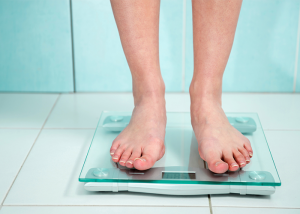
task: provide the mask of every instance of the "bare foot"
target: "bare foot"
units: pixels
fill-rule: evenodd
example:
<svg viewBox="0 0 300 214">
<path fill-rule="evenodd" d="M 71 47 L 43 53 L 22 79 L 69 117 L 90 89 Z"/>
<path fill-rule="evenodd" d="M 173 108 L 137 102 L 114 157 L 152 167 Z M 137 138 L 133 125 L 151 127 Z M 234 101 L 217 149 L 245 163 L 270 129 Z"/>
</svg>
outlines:
<svg viewBox="0 0 300 214">
<path fill-rule="evenodd" d="M 207 162 L 210 170 L 216 173 L 223 173 L 228 170 L 235 171 L 249 163 L 253 153 L 249 140 L 233 127 L 229 122 L 219 102 L 205 101 L 207 102 L 192 102 L 191 109 L 192 124 L 198 144 L 198 148 L 201 158 Z"/>
<path fill-rule="evenodd" d="M 156 161 L 162 158 L 165 152 L 164 140 L 165 136 L 166 119 L 166 115 L 164 95 L 152 96 L 144 97 L 138 101 L 135 105 L 129 125 L 121 132 L 113 142 L 110 151 L 113 162 L 119 162 L 120 165 L 130 168 L 134 167 L 139 170 L 145 170 L 150 168 L 154 165 Z"/>
</svg>

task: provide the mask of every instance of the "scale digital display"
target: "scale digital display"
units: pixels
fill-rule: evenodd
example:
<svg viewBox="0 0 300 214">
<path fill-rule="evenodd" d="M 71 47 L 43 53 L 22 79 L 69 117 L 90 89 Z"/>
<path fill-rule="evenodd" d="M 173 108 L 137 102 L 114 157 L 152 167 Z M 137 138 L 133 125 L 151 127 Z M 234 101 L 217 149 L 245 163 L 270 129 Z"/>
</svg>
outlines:
<svg viewBox="0 0 300 214">
<path fill-rule="evenodd" d="M 196 173 L 192 172 L 185 173 L 179 172 L 162 172 L 162 178 L 165 179 L 196 179 Z"/>
</svg>

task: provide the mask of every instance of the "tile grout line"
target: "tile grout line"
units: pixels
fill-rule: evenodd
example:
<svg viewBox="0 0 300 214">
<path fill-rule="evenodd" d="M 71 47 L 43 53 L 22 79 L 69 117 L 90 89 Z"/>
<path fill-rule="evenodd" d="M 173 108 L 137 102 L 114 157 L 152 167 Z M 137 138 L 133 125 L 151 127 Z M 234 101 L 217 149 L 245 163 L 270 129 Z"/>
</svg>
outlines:
<svg viewBox="0 0 300 214">
<path fill-rule="evenodd" d="M 14 179 L 9 188 L 4 198 L 3 199 L 2 204 L 1 202 L 0 207 L 4 206 L 4 202 L 6 199 L 10 191 L 22 168 L 26 161 L 34 146 L 43 129 L 43 128 L 45 125 L 55 106 L 61 95 L 62 94 L 59 94 L 51 109 L 42 126 L 40 129 L 40 130 L 32 145 L 25 158 Z"/>
<path fill-rule="evenodd" d="M 72 57 L 73 79 L 73 92 L 76 92 L 76 88 L 75 71 L 75 61 L 74 44 L 73 27 L 73 17 L 72 4 L 72 0 L 69 0 L 70 14 L 70 22 L 71 38 L 71 45 Z"/>
<path fill-rule="evenodd" d="M 45 130 L 62 130 L 60 129 L 65 130 L 95 130 L 97 127 L 93 128 L 42 128 Z"/>
<path fill-rule="evenodd" d="M 298 26 L 297 36 L 296 49 L 295 63 L 294 72 L 294 76 L 293 91 L 295 94 L 296 90 L 297 78 L 298 62 L 299 49 L 299 45 L 300 29 L 300 5 L 299 7 L 299 11 Z"/>
<path fill-rule="evenodd" d="M 226 208 L 246 208 L 261 209 L 259 208 L 268 209 L 293 209 L 300 210 L 300 208 L 298 207 L 255 207 L 239 206 L 217 206 L 219 205 L 215 206 L 215 207 Z"/>
<path fill-rule="evenodd" d="M 290 92 L 268 92 L 264 91 L 262 92 L 248 91 L 250 92 L 244 91 L 239 91 L 241 92 L 233 91 L 224 91 L 223 90 L 222 95 L 242 95 L 240 94 L 249 95 L 295 95 L 294 93 Z M 130 91 L 95 91 L 83 92 L 79 91 L 75 93 L 77 93 L 81 95 L 85 95 L 89 94 L 94 95 L 101 95 L 105 94 L 114 95 L 132 95 L 132 92 Z M 0 90 L 0 95 L 7 94 L 39 94 L 35 92 L 1 92 Z M 190 92 L 174 91 L 167 91 L 166 94 L 173 94 L 171 95 L 178 94 L 184 94 L 188 95 L 189 93 Z M 39 93 L 41 94 L 58 94 L 58 92 L 56 93 Z M 62 93 L 65 94 L 75 94 L 71 92 L 66 92 L 68 93 Z M 295 94 L 298 95 L 300 94 Z"/>
<path fill-rule="evenodd" d="M 183 0 L 183 20 L 182 37 L 182 87 L 181 91 L 184 92 L 185 90 L 185 57 L 186 41 L 186 0 Z"/>
<path fill-rule="evenodd" d="M 81 130 L 79 129 L 88 130 L 95 130 L 96 128 L 95 126 L 94 128 L 90 127 L 79 128 L 73 127 L 51 127 L 45 128 L 45 127 L 42 129 L 47 130 L 58 130 L 62 129 L 75 130 Z M 268 129 L 269 128 L 265 129 L 262 130 L 266 131 L 300 131 L 300 129 L 272 129 L 274 128 Z M 37 130 L 41 128 L 24 128 L 20 127 L 12 128 L 0 127 L 0 131 L 2 129 L 7 129 L 12 130 L 16 129 L 33 130 Z"/>
<path fill-rule="evenodd" d="M 263 129 L 263 131 L 300 131 L 300 129 Z"/>
<path fill-rule="evenodd" d="M 170 205 L 164 205 L 166 206 L 160 205 L 146 205 L 148 206 L 142 205 L 2 205 L 0 208 L 7 207 L 202 207 L 204 208 L 209 206 L 193 206 L 185 205 L 187 206 L 181 205 L 176 205 L 178 206 Z M 291 209 L 300 210 L 300 208 L 298 207 L 292 208 L 294 207 L 255 207 L 237 206 L 216 206 L 214 207 L 225 208 L 242 208 L 265 209 Z"/>
<path fill-rule="evenodd" d="M 196 207 L 201 207 L 205 208 L 209 206 L 199 206 L 181 205 L 89 205 L 63 205 L 59 204 L 55 205 L 34 205 L 30 204 L 32 205 L 4 205 L 1 207 L 187 207 L 191 208 Z"/>
<path fill-rule="evenodd" d="M 211 195 L 208 195 L 209 205 L 210 210 L 210 214 L 213 214 L 213 210 L 211 200 Z"/>
<path fill-rule="evenodd" d="M 48 129 L 52 130 L 51 129 L 57 130 L 55 129 L 85 129 L 92 130 L 96 129 L 96 127 L 94 128 L 90 127 L 86 128 L 87 127 L 82 128 L 66 127 L 54 127 L 50 128 L 42 128 L 46 130 Z M 0 126 L 0 130 L 3 129 L 16 130 L 14 129 L 34 130 L 38 130 L 41 128 L 24 128 L 20 127 L 12 128 L 4 128 L 6 127 L 2 128 Z"/>
<path fill-rule="evenodd" d="M 13 128 L 9 127 L 0 127 L 0 131 L 2 129 L 18 129 L 31 130 L 38 130 L 41 128 L 27 128 L 17 127 Z"/>
</svg>

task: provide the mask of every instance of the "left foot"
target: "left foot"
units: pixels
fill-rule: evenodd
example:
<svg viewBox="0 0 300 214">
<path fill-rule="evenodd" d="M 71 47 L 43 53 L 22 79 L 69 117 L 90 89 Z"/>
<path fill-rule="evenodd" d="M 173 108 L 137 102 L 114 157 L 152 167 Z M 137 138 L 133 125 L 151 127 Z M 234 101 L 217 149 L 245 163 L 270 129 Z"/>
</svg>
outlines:
<svg viewBox="0 0 300 214">
<path fill-rule="evenodd" d="M 223 173 L 228 170 L 235 171 L 249 163 L 253 153 L 249 140 L 233 127 L 229 122 L 221 106 L 220 102 L 198 100 L 192 99 L 191 110 L 191 114 L 192 124 L 198 144 L 198 148 L 201 158 L 207 162 L 210 170 L 216 173 Z"/>
</svg>

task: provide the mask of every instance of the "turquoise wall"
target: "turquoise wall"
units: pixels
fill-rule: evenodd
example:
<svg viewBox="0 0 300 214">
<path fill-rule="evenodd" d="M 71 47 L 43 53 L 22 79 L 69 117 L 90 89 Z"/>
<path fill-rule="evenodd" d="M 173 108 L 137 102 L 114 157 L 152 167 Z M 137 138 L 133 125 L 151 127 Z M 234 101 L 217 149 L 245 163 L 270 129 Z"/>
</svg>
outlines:
<svg viewBox="0 0 300 214">
<path fill-rule="evenodd" d="M 75 66 L 76 76 L 76 91 L 131 91 L 132 83 L 129 69 L 121 44 L 118 32 L 111 8 L 110 1 L 106 0 L 72 0 L 73 13 Z M 161 0 L 160 35 L 159 39 L 160 45 L 160 61 L 162 73 L 168 91 L 180 91 L 182 82 L 182 53 L 183 17 L 182 0 Z"/>
<path fill-rule="evenodd" d="M 292 92 L 294 85 L 295 61 L 296 57 L 297 37 L 299 17 L 299 1 L 288 0 L 288 1 L 281 0 L 259 1 L 247 0 L 243 2 L 232 50 L 224 75 L 223 91 L 246 92 Z M 188 4 L 188 10 L 186 42 L 186 91 L 191 80 L 193 69 L 192 24 L 191 9 L 190 1 Z"/>
<path fill-rule="evenodd" d="M 0 0 L 0 91 L 29 92 L 68 92 L 73 91 L 72 45 L 71 40 L 70 7 L 68 0 Z"/>
<path fill-rule="evenodd" d="M 0 91 L 27 92 L 65 92 L 124 91 L 131 91 L 131 75 L 121 45 L 109 0 L 43 0 L 0 0 Z M 242 92 L 300 92 L 299 40 L 299 14 L 300 0 L 244 0 L 230 58 L 224 76 L 223 91 Z M 162 74 L 166 84 L 166 90 L 170 92 L 187 92 L 192 77 L 193 66 L 192 25 L 191 0 L 161 0 L 160 27 L 160 59 Z"/>
</svg>

